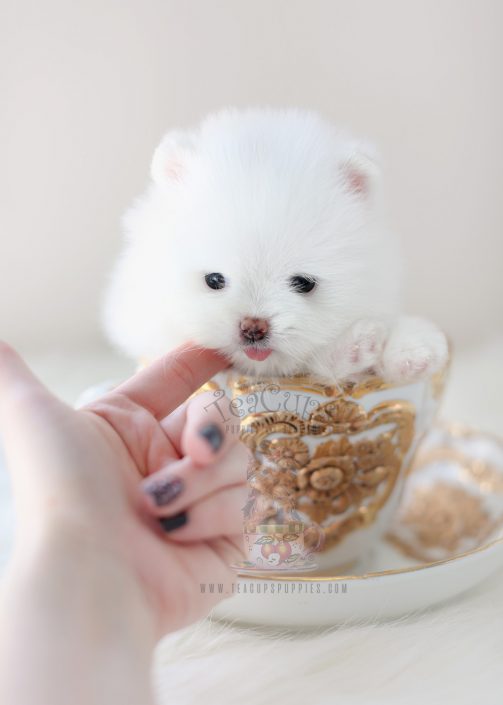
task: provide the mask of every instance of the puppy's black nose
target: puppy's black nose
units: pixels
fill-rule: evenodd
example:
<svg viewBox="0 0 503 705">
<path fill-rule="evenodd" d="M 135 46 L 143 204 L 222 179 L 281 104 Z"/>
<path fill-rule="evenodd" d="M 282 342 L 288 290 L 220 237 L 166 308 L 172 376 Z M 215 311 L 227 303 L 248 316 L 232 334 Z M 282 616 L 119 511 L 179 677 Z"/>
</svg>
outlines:
<svg viewBox="0 0 503 705">
<path fill-rule="evenodd" d="M 267 320 L 263 319 L 249 317 L 245 317 L 240 324 L 240 331 L 243 342 L 248 343 L 253 343 L 261 341 L 267 336 L 269 329 L 269 324 Z"/>
</svg>

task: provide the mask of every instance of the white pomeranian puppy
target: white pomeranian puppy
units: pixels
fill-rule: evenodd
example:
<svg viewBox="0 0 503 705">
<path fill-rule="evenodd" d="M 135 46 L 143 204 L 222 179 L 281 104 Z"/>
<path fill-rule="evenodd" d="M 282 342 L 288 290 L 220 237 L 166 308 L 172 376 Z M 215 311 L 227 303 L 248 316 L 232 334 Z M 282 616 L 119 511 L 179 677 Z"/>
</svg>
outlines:
<svg viewBox="0 0 503 705">
<path fill-rule="evenodd" d="M 262 377 L 308 372 L 330 380 L 358 376 L 371 370 L 394 382 L 412 381 L 445 365 L 448 347 L 442 331 L 426 320 L 400 315 L 401 264 L 397 245 L 384 223 L 379 170 L 368 147 L 342 133 L 314 113 L 297 110 L 230 110 L 208 117 L 197 130 L 168 132 L 154 154 L 149 188 L 125 216 L 126 247 L 114 271 L 105 306 L 105 326 L 113 342 L 133 357 L 153 358 L 186 341 L 222 351 L 241 372 Z"/>
</svg>

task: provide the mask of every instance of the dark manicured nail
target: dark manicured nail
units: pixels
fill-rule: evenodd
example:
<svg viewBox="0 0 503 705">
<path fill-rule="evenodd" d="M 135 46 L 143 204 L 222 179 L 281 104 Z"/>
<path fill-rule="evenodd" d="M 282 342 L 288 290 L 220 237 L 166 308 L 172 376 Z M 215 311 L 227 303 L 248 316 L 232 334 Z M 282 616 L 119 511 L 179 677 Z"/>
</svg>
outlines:
<svg viewBox="0 0 503 705">
<path fill-rule="evenodd" d="M 171 517 L 163 518 L 159 520 L 160 525 L 166 533 L 173 531 L 187 524 L 188 516 L 186 512 L 182 512 L 178 514 Z"/>
<path fill-rule="evenodd" d="M 199 430 L 199 434 L 208 442 L 214 452 L 217 452 L 221 446 L 223 441 L 223 434 L 219 426 L 215 424 L 209 424 Z"/>
<path fill-rule="evenodd" d="M 145 487 L 145 490 L 154 501 L 157 506 L 164 506 L 168 504 L 181 494 L 184 488 L 184 484 L 182 480 L 176 477 L 174 477 L 169 479 L 154 481 Z"/>
</svg>

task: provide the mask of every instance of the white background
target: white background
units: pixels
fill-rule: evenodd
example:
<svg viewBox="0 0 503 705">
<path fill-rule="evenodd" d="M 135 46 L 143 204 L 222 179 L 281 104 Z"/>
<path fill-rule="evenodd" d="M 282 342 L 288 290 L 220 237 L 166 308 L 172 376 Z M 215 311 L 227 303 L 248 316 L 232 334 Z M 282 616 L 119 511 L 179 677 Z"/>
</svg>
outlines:
<svg viewBox="0 0 503 705">
<path fill-rule="evenodd" d="M 152 150 L 167 127 L 191 125 L 209 111 L 228 105 L 304 106 L 318 109 L 335 122 L 377 142 L 383 156 L 392 222 L 403 238 L 410 271 L 406 293 L 406 309 L 432 317 L 448 331 L 458 348 L 492 339 L 503 327 L 502 229 L 503 119 L 502 45 L 503 5 L 499 0 L 424 0 L 415 3 L 398 0 L 148 0 L 44 0 L 2 0 L 0 23 L 1 108 L 0 113 L 0 336 L 24 350 L 103 346 L 99 322 L 100 302 L 107 274 L 120 246 L 120 214 L 145 185 Z"/>
</svg>

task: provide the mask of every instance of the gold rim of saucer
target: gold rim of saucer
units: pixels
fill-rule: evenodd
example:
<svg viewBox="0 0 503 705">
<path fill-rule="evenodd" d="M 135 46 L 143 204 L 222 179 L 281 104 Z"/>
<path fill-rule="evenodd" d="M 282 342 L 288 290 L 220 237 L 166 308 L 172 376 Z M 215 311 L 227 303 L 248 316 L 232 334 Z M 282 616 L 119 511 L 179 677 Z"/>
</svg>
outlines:
<svg viewBox="0 0 503 705">
<path fill-rule="evenodd" d="M 254 577 L 261 580 L 271 580 L 292 581 L 296 582 L 303 581 L 314 582 L 362 580 L 384 576 L 416 572 L 456 561 L 471 555 L 485 551 L 500 543 L 503 543 L 503 537 L 500 537 L 485 545 L 451 557 L 415 566 L 411 566 L 403 568 L 369 572 L 361 575 L 338 575 L 334 576 L 330 575 L 320 575 L 307 577 L 291 575 L 286 576 L 276 573 L 271 574 L 259 573 L 255 574 Z M 242 573 L 238 573 L 239 577 L 249 577 Z"/>
<path fill-rule="evenodd" d="M 257 573 L 252 577 L 259 580 L 299 582 L 314 582 L 367 580 L 373 578 L 411 573 L 451 563 L 488 550 L 499 544 L 503 543 L 503 535 L 485 544 L 464 552 L 435 561 L 423 562 L 419 565 L 414 565 L 401 568 L 376 571 L 372 571 L 359 575 L 346 574 L 330 575 L 312 575 L 308 576 L 296 575 L 283 575 L 279 573 Z M 462 424 L 441 422 L 436 426 L 450 433 L 455 437 L 467 437 L 474 436 L 487 439 L 497 444 L 503 449 L 503 439 L 495 434 L 488 433 Z M 386 541 L 400 548 L 399 541 L 394 538 L 386 537 Z M 239 572 L 238 577 L 245 578 L 251 577 Z"/>
</svg>

